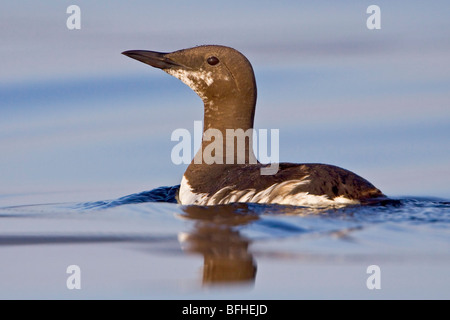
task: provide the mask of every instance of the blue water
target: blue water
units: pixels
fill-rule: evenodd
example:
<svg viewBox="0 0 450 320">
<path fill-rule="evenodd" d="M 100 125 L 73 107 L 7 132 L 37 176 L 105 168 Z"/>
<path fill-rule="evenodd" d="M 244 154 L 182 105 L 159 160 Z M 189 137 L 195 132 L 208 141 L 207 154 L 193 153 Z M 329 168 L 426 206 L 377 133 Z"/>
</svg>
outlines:
<svg viewBox="0 0 450 320">
<path fill-rule="evenodd" d="M 178 299 L 255 298 L 277 299 L 342 298 L 426 298 L 448 299 L 450 295 L 450 279 L 447 275 L 450 265 L 450 202 L 442 199 L 430 198 L 399 198 L 386 200 L 369 206 L 352 206 L 336 209 L 317 209 L 289 206 L 249 204 L 234 204 L 208 207 L 177 205 L 174 197 L 178 186 L 163 187 L 110 200 L 10 206 L 0 208 L 0 250 L 2 265 L 0 298 L 174 298 Z M 82 270 L 82 289 L 75 291 L 67 290 L 65 268 L 74 263 Z M 382 283 L 381 289 L 369 290 L 366 285 L 368 265 L 380 266 Z"/>
<path fill-rule="evenodd" d="M 437 198 L 423 198 L 405 197 L 403 198 L 393 198 L 383 199 L 375 203 L 367 205 L 352 205 L 341 208 L 315 208 L 281 205 L 271 205 L 247 203 L 238 203 L 230 205 L 216 206 L 211 207 L 207 206 L 180 206 L 183 208 L 188 208 L 193 211 L 198 210 L 199 212 L 203 210 L 207 213 L 216 211 L 220 212 L 223 208 L 237 214 L 262 215 L 312 215 L 350 220 L 356 222 L 366 223 L 383 222 L 401 222 L 444 223 L 442 224 L 450 223 L 450 201 Z M 169 187 L 161 187 L 148 191 L 129 195 L 113 200 L 78 203 L 67 208 L 75 208 L 82 211 L 97 210 L 104 210 L 110 208 L 139 203 L 156 202 L 177 203 L 176 196 L 180 185 Z"/>
<path fill-rule="evenodd" d="M 441 0 L 431 5 L 422 1 L 377 1 L 382 13 L 382 29 L 366 29 L 367 7 L 373 2 L 319 2 L 273 3 L 232 1 L 178 5 L 140 1 L 129 3 L 98 1 L 81 4 L 82 28 L 74 32 L 66 29 L 66 3 L 25 1 L 4 3 L 0 17 L 0 298 L 218 298 L 231 299 L 350 298 L 450 298 L 450 234 L 449 221 L 450 177 L 450 37 L 449 2 Z M 390 200 L 372 205 L 323 210 L 293 207 L 241 204 L 213 207 L 179 206 L 173 198 L 186 166 L 173 164 L 169 154 L 176 143 L 169 138 L 178 127 L 192 131 L 194 122 L 203 119 L 202 101 L 178 80 L 119 54 L 132 49 L 171 51 L 202 44 L 221 44 L 235 47 L 249 58 L 255 71 L 258 90 L 255 129 L 280 129 L 280 162 L 325 163 L 343 167 L 365 178 L 389 196 Z M 82 290 L 68 290 L 66 267 L 75 264 L 81 268 Z M 371 290 L 366 287 L 369 265 L 381 267 L 381 290 Z"/>
</svg>

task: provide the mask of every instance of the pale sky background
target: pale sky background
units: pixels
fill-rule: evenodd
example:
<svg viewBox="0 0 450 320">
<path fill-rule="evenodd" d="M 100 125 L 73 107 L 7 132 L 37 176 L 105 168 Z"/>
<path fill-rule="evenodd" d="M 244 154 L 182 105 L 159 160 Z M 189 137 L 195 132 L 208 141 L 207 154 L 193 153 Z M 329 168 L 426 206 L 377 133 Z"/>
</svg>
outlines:
<svg viewBox="0 0 450 320">
<path fill-rule="evenodd" d="M 175 143 L 170 140 L 171 132 L 178 128 L 193 129 L 193 121 L 202 119 L 202 102 L 187 86 L 164 73 L 121 55 L 122 51 L 133 49 L 171 51 L 203 44 L 220 44 L 234 47 L 246 55 L 252 63 L 257 77 L 258 99 L 255 128 L 280 128 L 280 160 L 292 162 L 319 162 L 338 165 L 362 175 L 390 196 L 433 196 L 450 198 L 450 26 L 448 1 L 282 1 L 188 1 L 8 1 L 0 4 L 0 196 L 23 193 L 91 190 L 94 198 L 100 190 L 113 197 L 166 185 L 178 184 L 186 167 L 171 164 L 170 152 Z M 373 3 L 381 7 L 381 30 L 368 30 L 366 8 Z M 81 30 L 68 30 L 66 9 L 72 3 L 81 7 Z"/>
</svg>

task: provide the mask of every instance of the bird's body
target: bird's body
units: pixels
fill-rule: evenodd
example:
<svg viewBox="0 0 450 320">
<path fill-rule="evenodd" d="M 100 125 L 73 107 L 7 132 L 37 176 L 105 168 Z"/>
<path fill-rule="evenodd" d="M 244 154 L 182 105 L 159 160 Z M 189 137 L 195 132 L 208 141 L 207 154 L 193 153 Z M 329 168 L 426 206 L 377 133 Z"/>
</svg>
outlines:
<svg viewBox="0 0 450 320">
<path fill-rule="evenodd" d="M 212 165 L 206 169 L 200 168 L 188 168 L 182 179 L 179 196 L 181 203 L 186 203 L 204 205 L 226 204 L 236 202 L 264 203 L 305 206 L 313 207 L 336 206 L 351 204 L 358 204 L 362 200 L 382 196 L 381 192 L 368 182 L 350 171 L 334 166 L 323 164 L 304 164 L 280 163 L 278 171 L 275 175 L 260 175 L 261 164 L 229 165 Z"/>
<path fill-rule="evenodd" d="M 255 162 L 250 138 L 241 146 L 243 154 L 234 148 L 231 159 L 226 145 L 227 140 L 223 138 L 223 148 L 215 149 L 213 158 L 221 160 L 213 163 L 206 161 L 192 161 L 182 179 L 178 199 L 181 204 L 213 205 L 237 202 L 284 204 L 313 207 L 339 206 L 362 203 L 368 200 L 386 197 L 368 181 L 349 171 L 335 166 L 323 164 L 303 164 L 283 163 L 277 164 L 277 170 L 269 174 L 261 174 L 268 166 Z M 173 76 L 177 77 L 193 89 L 204 102 L 204 133 L 201 147 L 197 155 L 203 155 L 211 143 L 210 137 L 206 139 L 208 130 L 212 129 L 226 137 L 227 130 L 239 130 L 246 132 L 253 127 L 256 99 L 256 84 L 252 67 L 247 58 L 234 49 L 222 46 L 202 46 L 168 53 L 162 53 L 150 51 L 125 51 L 125 55 L 161 69 Z"/>
</svg>

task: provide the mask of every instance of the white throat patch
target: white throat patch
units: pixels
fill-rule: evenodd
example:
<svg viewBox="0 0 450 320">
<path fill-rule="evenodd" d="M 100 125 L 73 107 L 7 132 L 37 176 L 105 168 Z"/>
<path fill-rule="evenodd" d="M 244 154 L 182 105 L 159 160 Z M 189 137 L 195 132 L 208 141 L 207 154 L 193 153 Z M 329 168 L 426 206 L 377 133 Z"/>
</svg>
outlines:
<svg viewBox="0 0 450 320">
<path fill-rule="evenodd" d="M 203 95 L 200 91 L 200 86 L 199 86 L 202 81 L 207 85 L 205 86 L 210 86 L 214 81 L 212 76 L 212 72 L 203 70 L 197 71 L 191 71 L 180 69 L 167 69 L 163 71 L 179 79 L 184 83 L 189 86 L 192 90 L 198 94 L 201 99 L 205 99 Z"/>
</svg>

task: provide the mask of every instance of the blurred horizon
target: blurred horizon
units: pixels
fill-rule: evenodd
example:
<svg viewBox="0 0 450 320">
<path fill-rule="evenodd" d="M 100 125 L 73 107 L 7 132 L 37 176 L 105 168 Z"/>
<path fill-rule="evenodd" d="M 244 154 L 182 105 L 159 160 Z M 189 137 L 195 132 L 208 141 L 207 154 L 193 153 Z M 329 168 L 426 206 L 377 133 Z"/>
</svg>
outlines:
<svg viewBox="0 0 450 320">
<path fill-rule="evenodd" d="M 81 10 L 81 30 L 68 30 L 66 25 L 68 1 L 28 2 L 5 1 L 0 12 L 0 195 L 42 192 L 92 190 L 94 199 L 102 189 L 105 196 L 118 196 L 164 185 L 178 185 L 186 166 L 176 166 L 170 162 L 170 152 L 175 143 L 170 140 L 171 132 L 178 128 L 193 129 L 193 121 L 203 119 L 202 101 L 184 84 L 164 73 L 120 55 L 122 51 L 133 49 L 172 51 L 203 44 L 220 44 L 233 47 L 245 54 L 255 69 L 258 92 L 255 128 L 280 128 L 280 162 L 320 162 L 341 166 L 364 177 L 390 196 L 430 196 L 450 198 L 450 125 L 450 22 L 447 14 L 450 2 L 434 1 L 433 5 L 417 1 L 376 1 L 381 9 L 381 30 L 368 30 L 366 8 L 373 3 L 368 1 L 337 3 L 332 1 L 277 3 L 259 1 L 215 3 L 200 1 L 193 3 L 177 1 L 154 3 L 142 0 L 131 3 L 104 1 L 76 1 Z"/>
</svg>

